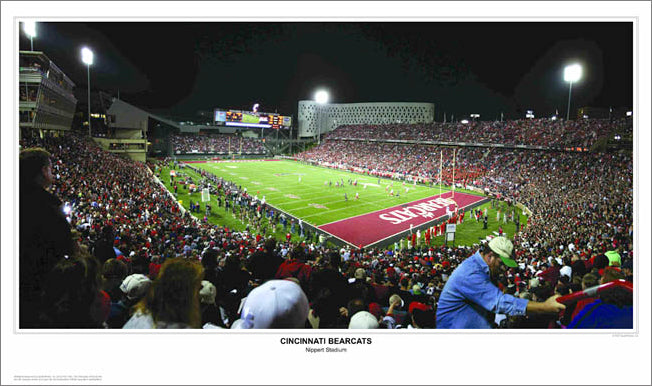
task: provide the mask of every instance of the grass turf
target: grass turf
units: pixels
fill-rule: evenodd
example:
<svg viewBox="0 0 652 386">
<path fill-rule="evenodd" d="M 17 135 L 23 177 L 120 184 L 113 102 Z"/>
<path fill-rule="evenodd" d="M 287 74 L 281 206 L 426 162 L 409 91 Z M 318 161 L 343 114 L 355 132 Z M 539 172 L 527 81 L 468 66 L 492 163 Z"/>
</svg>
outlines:
<svg viewBox="0 0 652 386">
<path fill-rule="evenodd" d="M 439 186 L 430 187 L 391 180 L 337 170 L 312 166 L 293 161 L 277 161 L 226 162 L 212 163 L 195 163 L 191 165 L 242 186 L 251 194 L 265 199 L 269 204 L 281 209 L 306 222 L 316 226 L 437 195 L 441 192 Z M 496 222 L 496 210 L 501 208 L 503 212 L 509 208 L 505 203 L 486 203 L 481 208 L 488 208 L 489 228 L 483 230 L 483 223 L 471 220 L 468 212 L 465 222 L 459 226 L 453 245 L 471 245 L 490 234 L 494 235 L 500 225 L 510 238 L 514 235 L 515 228 L 514 222 L 503 223 L 502 217 Z M 211 196 L 212 215 L 208 217 L 209 222 L 226 226 L 236 229 L 244 229 L 245 223 L 223 209 L 217 207 L 216 197 Z M 190 195 L 180 186 L 176 199 L 181 200 L 184 207 L 189 208 L 189 200 L 201 201 L 201 195 L 197 193 Z M 165 168 L 161 174 L 164 184 L 170 189 L 169 169 Z M 200 175 L 186 168 L 179 170 L 199 182 Z M 278 228 L 275 236 L 282 239 L 286 236 L 283 227 Z M 434 238 L 434 243 L 439 245 L 444 243 L 443 237 Z M 387 192 L 392 189 L 401 195 L 390 196 Z M 521 214 L 521 224 L 525 224 L 526 217 Z M 342 187 L 336 187 L 335 183 L 344 181 Z M 357 179 L 357 186 L 348 183 Z M 443 187 L 441 193 L 446 192 L 450 189 Z M 479 193 L 458 189 L 460 191 L 477 194 Z M 355 193 L 359 193 L 359 200 L 355 199 Z M 203 212 L 195 216 L 203 218 Z M 343 198 L 346 192 L 348 199 Z M 269 228 L 267 234 L 272 233 Z"/>
</svg>

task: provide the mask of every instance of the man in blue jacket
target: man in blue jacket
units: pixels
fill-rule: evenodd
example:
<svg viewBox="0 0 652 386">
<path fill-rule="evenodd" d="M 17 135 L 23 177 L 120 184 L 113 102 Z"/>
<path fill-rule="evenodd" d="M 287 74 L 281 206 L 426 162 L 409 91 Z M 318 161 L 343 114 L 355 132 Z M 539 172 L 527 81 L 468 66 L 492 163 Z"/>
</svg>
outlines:
<svg viewBox="0 0 652 386">
<path fill-rule="evenodd" d="M 505 294 L 493 283 L 505 266 L 516 268 L 517 264 L 512 257 L 513 247 L 512 243 L 504 237 L 495 237 L 457 267 L 445 285 L 439 299 L 436 316 L 437 322 L 437 328 L 468 329 L 493 328 L 496 313 L 515 316 L 536 313 L 557 313 L 566 307 L 555 300 L 559 295 L 552 296 L 544 302 L 535 302 L 517 298 L 509 294 Z"/>
</svg>

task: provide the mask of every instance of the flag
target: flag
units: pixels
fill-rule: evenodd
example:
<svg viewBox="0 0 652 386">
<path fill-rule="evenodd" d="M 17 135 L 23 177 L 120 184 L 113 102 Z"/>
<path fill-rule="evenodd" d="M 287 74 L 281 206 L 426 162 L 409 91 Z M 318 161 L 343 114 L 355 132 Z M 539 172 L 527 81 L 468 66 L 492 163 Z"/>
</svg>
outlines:
<svg viewBox="0 0 652 386">
<path fill-rule="evenodd" d="M 201 196 L 202 202 L 209 202 L 210 200 L 210 195 L 209 190 L 208 188 L 204 188 L 202 191 Z"/>
</svg>

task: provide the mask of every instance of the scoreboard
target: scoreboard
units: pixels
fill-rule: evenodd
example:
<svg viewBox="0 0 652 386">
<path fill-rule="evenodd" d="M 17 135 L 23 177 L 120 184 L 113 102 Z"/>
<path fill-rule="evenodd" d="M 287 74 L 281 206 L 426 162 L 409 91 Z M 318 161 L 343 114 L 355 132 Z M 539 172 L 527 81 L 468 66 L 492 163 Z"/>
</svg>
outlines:
<svg viewBox="0 0 652 386">
<path fill-rule="evenodd" d="M 227 126 L 246 127 L 264 128 L 283 129 L 291 128 L 292 120 L 290 116 L 283 116 L 275 113 L 253 112 L 248 112 L 236 110 L 231 110 L 225 111 L 215 110 L 214 117 L 214 121 L 218 124 L 222 124 Z"/>
<path fill-rule="evenodd" d="M 273 129 L 278 129 L 281 127 L 282 123 L 282 118 L 284 117 L 277 115 L 268 115 L 268 124 L 270 124 Z"/>
</svg>

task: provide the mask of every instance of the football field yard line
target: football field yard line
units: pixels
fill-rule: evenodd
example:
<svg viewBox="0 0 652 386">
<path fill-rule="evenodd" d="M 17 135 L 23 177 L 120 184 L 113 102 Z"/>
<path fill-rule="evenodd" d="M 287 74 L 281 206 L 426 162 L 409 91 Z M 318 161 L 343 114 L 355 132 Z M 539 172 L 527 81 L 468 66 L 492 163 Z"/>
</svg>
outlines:
<svg viewBox="0 0 652 386">
<path fill-rule="evenodd" d="M 419 195 L 411 201 L 401 202 L 396 202 L 397 197 L 383 197 L 386 195 L 377 195 L 376 199 L 372 196 L 367 196 L 362 200 L 364 201 L 356 200 L 352 194 L 348 202 L 357 203 L 360 205 L 370 205 L 382 209 L 386 207 L 404 204 L 416 200 L 433 196 L 433 192 L 423 192 L 430 194 L 426 194 L 422 197 Z M 289 211 L 297 212 L 307 209 L 315 209 L 306 205 L 293 208 L 288 208 L 294 206 L 291 204 L 296 204 L 313 201 L 312 202 L 326 206 L 346 202 L 344 199 L 340 199 L 333 201 L 323 202 L 322 198 L 328 198 L 333 196 L 331 195 L 321 195 L 317 196 L 313 196 L 308 199 L 304 199 L 280 202 L 274 204 L 280 207 L 282 206 Z M 343 208 L 332 209 L 305 216 L 307 218 L 330 213 L 346 209 L 352 209 L 348 206 Z"/>
<path fill-rule="evenodd" d="M 297 204 L 305 202 L 314 201 L 320 201 L 324 198 L 330 198 L 334 196 L 332 194 L 324 195 L 319 195 L 317 193 L 310 195 L 310 198 L 303 198 L 281 202 L 277 203 L 280 205 L 291 204 Z M 379 200 L 374 201 L 385 201 L 394 200 L 398 197 L 389 197 L 385 199 L 381 199 L 384 195 L 373 194 L 375 195 L 365 195 L 365 198 L 372 198 L 375 196 L 377 196 Z M 355 199 L 354 195 L 356 191 L 342 191 L 341 197 L 345 192 L 347 195 L 351 195 L 351 199 Z M 339 202 L 345 200 L 341 199 L 336 201 L 331 201 L 327 203 L 319 202 L 314 202 L 325 205 Z M 299 196 L 299 194 L 296 195 Z"/>
<path fill-rule="evenodd" d="M 375 208 L 379 208 L 363 213 L 358 215 L 366 214 L 375 211 L 398 205 L 407 204 L 412 201 L 404 202 L 394 202 L 392 206 L 392 204 L 386 204 L 384 203 L 392 201 L 396 198 L 389 198 L 380 200 L 372 201 L 355 201 L 355 199 L 351 202 L 361 205 L 371 205 Z M 340 211 L 346 209 L 351 209 L 351 207 L 342 207 L 344 208 L 331 209 L 327 211 L 317 213 L 310 215 L 303 216 L 304 218 L 308 218 L 316 216 Z M 340 203 L 344 200 L 339 200 L 321 204 L 326 205 L 334 203 Z M 417 198 L 417 200 L 430 197 L 429 195 L 425 197 Z M 299 211 L 305 208 L 300 208 L 296 210 Z"/>
<path fill-rule="evenodd" d="M 322 212 L 310 215 L 301 216 L 301 218 L 308 219 L 317 216 L 321 216 L 327 214 L 338 212 L 339 212 L 343 210 L 350 209 L 349 207 L 343 207 L 345 208 L 332 209 L 325 212 Z M 363 203 L 363 205 L 372 205 L 374 209 L 371 210 L 367 212 L 358 215 L 363 215 L 374 212 L 375 211 L 384 209 L 385 207 L 373 204 L 374 203 Z M 335 221 L 339 221 L 345 219 L 347 218 L 343 218 Z M 320 226 L 326 224 L 319 224 Z M 380 209 L 375 209 L 378 208 Z M 354 217 L 356 216 L 351 216 Z"/>
</svg>

